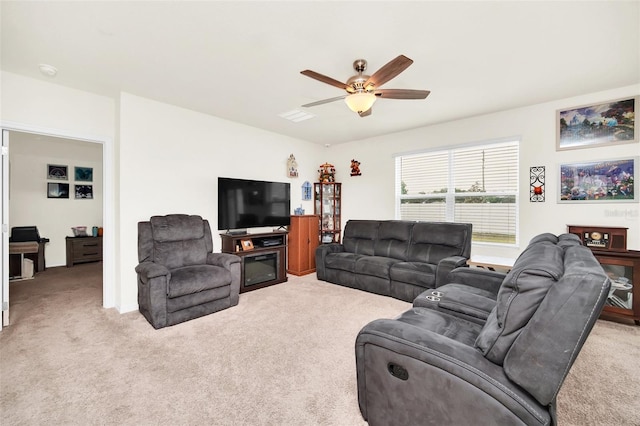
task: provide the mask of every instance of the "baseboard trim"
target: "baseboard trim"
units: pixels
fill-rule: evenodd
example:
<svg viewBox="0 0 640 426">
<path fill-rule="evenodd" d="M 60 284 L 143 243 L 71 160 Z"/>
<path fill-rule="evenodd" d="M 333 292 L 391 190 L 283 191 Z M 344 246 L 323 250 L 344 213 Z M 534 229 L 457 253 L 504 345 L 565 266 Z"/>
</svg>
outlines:
<svg viewBox="0 0 640 426">
<path fill-rule="evenodd" d="M 127 305 L 117 306 L 116 307 L 117 310 L 120 314 L 124 314 L 130 312 L 137 311 L 138 309 L 138 305 L 136 304 L 125 304 Z"/>
</svg>

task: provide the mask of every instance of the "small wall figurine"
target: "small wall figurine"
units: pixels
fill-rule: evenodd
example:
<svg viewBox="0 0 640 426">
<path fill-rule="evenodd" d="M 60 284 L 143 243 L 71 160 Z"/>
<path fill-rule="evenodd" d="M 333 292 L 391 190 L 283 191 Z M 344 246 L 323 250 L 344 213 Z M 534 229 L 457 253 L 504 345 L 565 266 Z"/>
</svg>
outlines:
<svg viewBox="0 0 640 426">
<path fill-rule="evenodd" d="M 312 196 L 312 188 L 311 184 L 307 181 L 305 181 L 302 186 L 302 199 L 303 201 L 307 201 L 311 200 Z"/>
<path fill-rule="evenodd" d="M 288 159 L 287 162 L 287 169 L 288 177 L 289 177 L 293 178 L 298 177 L 298 165 L 295 158 L 293 154 L 291 154 Z"/>
<path fill-rule="evenodd" d="M 323 163 L 318 171 L 320 175 L 319 178 L 319 182 L 324 183 L 336 182 L 335 181 L 335 167 L 331 164 L 327 163 Z"/>
<path fill-rule="evenodd" d="M 351 167 L 351 171 L 350 175 L 353 176 L 361 176 L 360 165 L 361 163 L 358 161 L 354 159 L 352 159 L 350 169 Z"/>
</svg>

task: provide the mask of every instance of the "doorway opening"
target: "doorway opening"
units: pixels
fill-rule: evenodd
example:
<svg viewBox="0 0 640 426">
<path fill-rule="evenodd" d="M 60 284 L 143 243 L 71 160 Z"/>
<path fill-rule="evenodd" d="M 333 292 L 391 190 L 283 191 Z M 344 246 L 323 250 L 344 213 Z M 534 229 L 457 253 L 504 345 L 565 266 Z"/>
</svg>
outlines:
<svg viewBox="0 0 640 426">
<path fill-rule="evenodd" d="M 8 238 L 12 227 L 27 224 L 37 226 L 41 236 L 50 240 L 45 247 L 46 268 L 66 265 L 66 237 L 73 235 L 72 227 L 86 226 L 90 237 L 94 228 L 103 228 L 102 279 L 102 306 L 106 308 L 114 307 L 114 260 L 112 251 L 114 212 L 111 200 L 113 173 L 113 148 L 110 139 L 100 139 L 18 125 L 7 126 L 3 123 L 2 144 L 8 170 L 3 175 L 9 182 L 3 183 L 2 206 L 3 239 L 2 262 L 8 267 L 3 269 L 2 285 L 3 289 L 3 326 L 9 325 L 9 263 Z M 66 166 L 66 176 L 54 167 L 55 173 L 49 174 L 50 166 Z M 50 191 L 50 186 L 63 188 L 62 192 Z"/>
</svg>

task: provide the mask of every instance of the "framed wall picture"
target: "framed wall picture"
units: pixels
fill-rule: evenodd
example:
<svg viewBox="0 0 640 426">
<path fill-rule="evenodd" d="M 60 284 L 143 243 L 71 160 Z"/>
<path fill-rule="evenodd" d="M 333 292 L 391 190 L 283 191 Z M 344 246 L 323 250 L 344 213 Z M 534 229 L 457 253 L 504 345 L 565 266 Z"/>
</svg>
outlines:
<svg viewBox="0 0 640 426">
<path fill-rule="evenodd" d="M 636 127 L 635 113 L 640 97 L 636 96 L 604 102 L 599 104 L 585 105 L 564 110 L 558 110 L 556 114 L 557 138 L 556 150 L 562 150 L 638 142 L 638 133 Z"/>
<path fill-rule="evenodd" d="M 93 186 L 91 185 L 74 185 L 75 199 L 93 199 Z"/>
<path fill-rule="evenodd" d="M 576 204 L 582 203 L 625 202 L 639 202 L 635 191 L 634 184 L 638 161 L 638 157 L 626 158 L 564 164 L 560 164 L 559 177 L 559 197 L 558 202 Z"/>
<path fill-rule="evenodd" d="M 75 181 L 77 181 L 92 182 L 93 178 L 93 168 L 89 167 L 76 167 L 78 166 L 74 167 L 74 175 Z"/>
<path fill-rule="evenodd" d="M 68 167 L 65 165 L 61 165 L 47 164 L 47 179 L 64 180 L 68 180 Z"/>
<path fill-rule="evenodd" d="M 57 183 L 47 182 L 47 198 L 69 199 L 69 183 Z"/>
</svg>

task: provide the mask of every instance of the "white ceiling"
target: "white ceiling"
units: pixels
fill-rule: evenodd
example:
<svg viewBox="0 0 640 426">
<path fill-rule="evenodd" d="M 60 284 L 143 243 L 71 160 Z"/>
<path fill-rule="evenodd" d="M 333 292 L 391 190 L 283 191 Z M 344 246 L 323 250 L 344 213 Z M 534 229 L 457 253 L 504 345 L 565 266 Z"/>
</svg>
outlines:
<svg viewBox="0 0 640 426">
<path fill-rule="evenodd" d="M 47 2 L 1 1 L 2 70 L 116 98 L 123 91 L 319 144 L 334 144 L 527 105 L 640 83 L 640 1 L 501 2 L 293 1 L 228 2 L 214 1 Z M 345 82 L 354 72 L 351 65 L 356 58 L 367 59 L 370 74 L 401 53 L 416 61 L 405 71 L 382 87 L 431 90 L 427 100 L 377 100 L 370 117 L 361 118 L 340 101 L 305 109 L 317 117 L 294 124 L 277 116 L 307 103 L 344 94 L 341 90 L 299 74 L 306 68 Z M 57 67 L 60 73 L 53 79 L 43 76 L 37 68 L 41 62 Z"/>
</svg>

